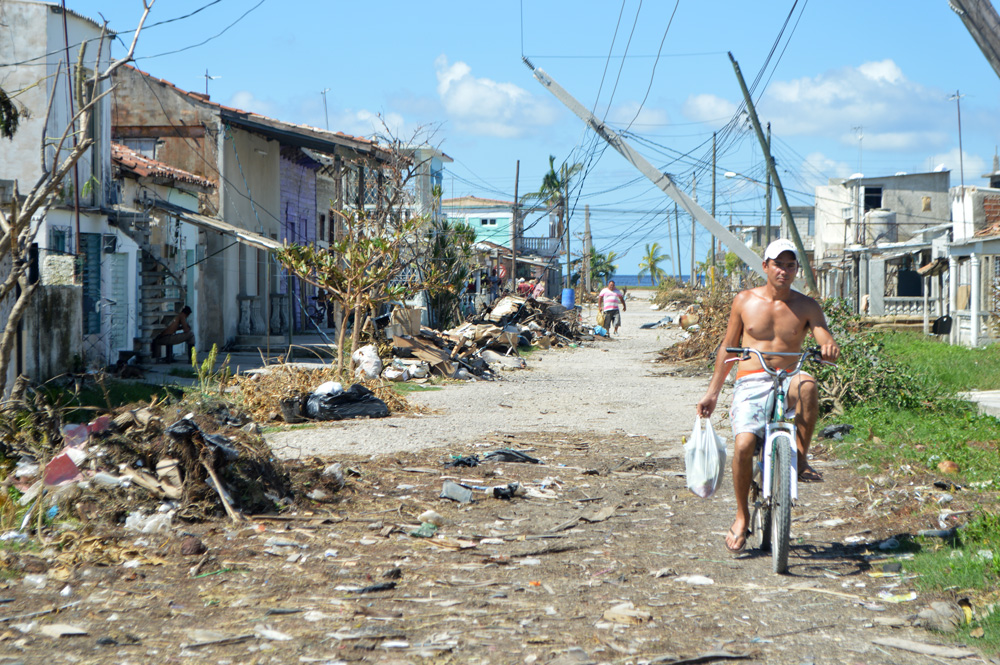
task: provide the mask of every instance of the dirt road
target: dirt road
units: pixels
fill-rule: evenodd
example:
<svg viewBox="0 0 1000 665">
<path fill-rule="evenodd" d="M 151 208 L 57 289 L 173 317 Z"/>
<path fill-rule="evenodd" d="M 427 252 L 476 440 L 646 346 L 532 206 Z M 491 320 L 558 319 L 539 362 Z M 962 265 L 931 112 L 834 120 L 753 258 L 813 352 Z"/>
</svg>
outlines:
<svg viewBox="0 0 1000 665">
<path fill-rule="evenodd" d="M 890 527 L 863 521 L 865 488 L 842 464 L 820 455 L 816 462 L 827 482 L 802 486 L 794 518 L 789 575 L 774 576 L 767 557 L 751 550 L 734 560 L 722 545 L 734 508 L 729 480 L 715 499 L 700 500 L 685 489 L 678 437 L 689 429 L 707 377 L 649 362 L 674 332 L 637 330 L 637 323 L 661 317 L 633 301 L 621 338 L 579 349 L 549 352 L 533 357 L 530 370 L 510 374 L 507 381 L 455 386 L 419 397 L 439 414 L 292 431 L 270 437 L 280 455 L 300 458 L 299 485 L 316 498 L 312 508 L 287 517 L 177 526 L 169 535 L 135 535 L 120 530 L 79 535 L 56 547 L 62 562 L 33 577 L 13 577 L 0 588 L 0 664 L 71 662 L 104 663 L 187 662 L 248 663 L 556 663 L 660 663 L 724 653 L 755 663 L 941 663 L 888 645 L 884 639 L 946 644 L 941 637 L 909 626 L 902 618 L 927 605 L 931 598 L 896 604 L 892 599 L 911 590 L 906 576 L 874 576 L 892 553 L 877 548 Z M 504 500 L 477 489 L 468 505 L 439 497 L 448 480 L 486 488 L 515 482 L 529 494 Z M 443 466 L 454 455 L 480 455 L 508 447 L 528 453 L 543 463 L 485 462 L 473 468 Z M 317 470 L 336 460 L 348 470 L 347 486 L 335 494 Z M 208 547 L 206 554 L 184 555 L 180 541 L 194 535 Z M 52 638 L 41 630 L 54 624 L 74 627 L 85 635 Z M 438 512 L 438 529 L 414 533 L 428 509 Z M 72 557 L 94 535 L 90 559 Z M 69 604 L 59 614 L 24 615 Z M 94 564 L 94 550 L 105 556 L 103 565 Z"/>
</svg>

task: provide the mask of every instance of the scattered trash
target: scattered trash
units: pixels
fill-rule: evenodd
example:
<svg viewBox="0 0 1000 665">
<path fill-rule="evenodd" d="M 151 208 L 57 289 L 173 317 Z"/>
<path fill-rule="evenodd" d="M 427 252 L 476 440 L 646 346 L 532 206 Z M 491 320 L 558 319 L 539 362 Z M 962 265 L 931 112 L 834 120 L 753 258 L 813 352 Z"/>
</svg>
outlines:
<svg viewBox="0 0 1000 665">
<path fill-rule="evenodd" d="M 430 538 L 434 536 L 438 528 L 435 524 L 428 522 L 423 522 L 419 527 L 408 532 L 408 535 L 418 538 Z"/>
<path fill-rule="evenodd" d="M 963 487 L 954 483 L 950 481 L 934 481 L 933 486 L 939 489 L 947 491 L 955 491 L 963 489 Z"/>
<path fill-rule="evenodd" d="M 373 593 L 391 590 L 396 588 L 396 582 L 390 581 L 350 590 L 348 590 L 349 593 L 362 594 Z"/>
<path fill-rule="evenodd" d="M 714 585 L 714 580 L 708 577 L 700 575 L 686 575 L 676 577 L 674 581 L 684 583 L 691 585 Z"/>
<path fill-rule="evenodd" d="M 376 397 L 369 389 L 360 384 L 353 384 L 346 390 L 340 393 L 311 394 L 307 399 L 306 406 L 306 414 L 311 418 L 319 420 L 340 420 L 361 417 L 381 418 L 389 416 L 389 409 L 385 402 Z"/>
<path fill-rule="evenodd" d="M 912 591 L 907 593 L 894 594 L 890 591 L 883 591 L 878 594 L 881 601 L 891 603 L 899 603 L 908 602 L 917 599 L 917 593 Z"/>
<path fill-rule="evenodd" d="M 937 466 L 938 470 L 943 473 L 952 474 L 957 474 L 960 470 L 959 466 L 955 462 L 948 460 L 944 460 L 939 462 Z"/>
<path fill-rule="evenodd" d="M 505 500 L 510 500 L 517 496 L 524 496 L 526 493 L 516 481 L 503 486 L 498 486 L 490 488 L 486 491 L 489 493 L 495 498 Z"/>
<path fill-rule="evenodd" d="M 452 481 L 444 481 L 440 498 L 447 498 L 464 504 L 473 502 L 473 492 L 469 488 Z"/>
<path fill-rule="evenodd" d="M 39 627 L 38 632 L 43 635 L 56 638 L 63 637 L 78 636 L 89 635 L 88 631 L 80 627 L 67 624 L 46 624 Z"/>
<path fill-rule="evenodd" d="M 165 533 L 170 531 L 172 524 L 173 512 L 161 513 L 155 513 L 147 515 L 141 511 L 134 511 L 127 516 L 125 522 L 125 529 L 147 534 Z"/>
<path fill-rule="evenodd" d="M 832 439 L 838 441 L 842 440 L 845 435 L 850 433 L 854 429 L 853 425 L 844 423 L 828 426 L 822 429 L 819 436 L 820 439 Z"/>
<path fill-rule="evenodd" d="M 383 363 L 374 345 L 366 345 L 353 352 L 351 357 L 355 367 L 355 377 L 372 380 L 377 379 L 382 372 L 383 368 Z"/>
<path fill-rule="evenodd" d="M 674 319 L 669 315 L 663 317 L 659 320 L 655 322 L 647 323 L 640 325 L 640 329 L 651 329 L 655 328 L 664 327 L 672 323 Z"/>
<path fill-rule="evenodd" d="M 446 467 L 475 467 L 479 465 L 480 461 L 477 455 L 462 456 L 452 455 L 451 460 L 443 465 Z"/>
<path fill-rule="evenodd" d="M 540 460 L 532 457 L 522 452 L 510 449 L 500 449 L 489 453 L 483 457 L 483 461 L 500 462 L 520 463 L 541 464 Z"/>
<path fill-rule="evenodd" d="M 289 641 L 294 638 L 290 635 L 274 630 L 262 625 L 257 625 L 254 629 L 255 634 L 263 639 L 275 641 Z"/>
<path fill-rule="evenodd" d="M 878 545 L 879 549 L 885 551 L 898 549 L 900 545 L 899 541 L 895 538 L 889 538 L 882 542 Z"/>
<path fill-rule="evenodd" d="M 638 625 L 650 620 L 653 616 L 648 612 L 636 609 L 632 602 L 624 602 L 606 610 L 603 615 L 604 619 L 616 623 L 628 625 Z"/>
</svg>

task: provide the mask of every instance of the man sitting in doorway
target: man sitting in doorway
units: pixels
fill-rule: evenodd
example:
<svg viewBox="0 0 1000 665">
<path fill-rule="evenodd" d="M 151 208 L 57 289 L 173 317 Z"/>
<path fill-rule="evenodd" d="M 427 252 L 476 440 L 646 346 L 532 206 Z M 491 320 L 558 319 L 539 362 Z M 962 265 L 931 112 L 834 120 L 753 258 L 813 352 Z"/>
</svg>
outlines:
<svg viewBox="0 0 1000 665">
<path fill-rule="evenodd" d="M 174 363 L 173 346 L 185 342 L 188 356 L 193 348 L 194 335 L 188 320 L 192 312 L 189 306 L 185 306 L 171 318 L 164 329 L 155 336 L 152 342 L 151 353 L 155 362 Z M 160 347 L 166 347 L 166 357 L 160 359 Z"/>
</svg>

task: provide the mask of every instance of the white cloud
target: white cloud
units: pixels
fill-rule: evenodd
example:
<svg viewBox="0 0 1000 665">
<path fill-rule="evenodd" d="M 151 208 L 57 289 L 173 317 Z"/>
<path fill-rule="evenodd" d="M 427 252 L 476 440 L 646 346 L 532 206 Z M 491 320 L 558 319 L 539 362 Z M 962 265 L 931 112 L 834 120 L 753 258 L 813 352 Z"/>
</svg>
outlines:
<svg viewBox="0 0 1000 665">
<path fill-rule="evenodd" d="M 829 136 L 846 145 L 857 144 L 857 135 L 853 128 L 862 127 L 864 148 L 897 151 L 934 149 L 948 144 L 948 133 L 926 128 L 941 126 L 950 110 L 946 103 L 944 94 L 909 80 L 891 59 L 828 71 L 816 76 L 772 83 L 760 104 L 759 112 L 785 135 Z"/>
<path fill-rule="evenodd" d="M 928 88 L 908 79 L 896 63 L 888 59 L 826 71 L 816 76 L 772 82 L 758 104 L 758 113 L 762 121 L 769 121 L 782 136 L 808 136 L 829 138 L 847 146 L 857 146 L 857 127 L 862 127 L 864 149 L 928 152 L 946 147 L 952 139 L 948 131 L 939 131 L 937 127 L 948 127 L 953 107 L 948 105 L 945 92 Z M 686 116 L 694 121 L 713 122 L 730 118 L 736 111 L 737 103 L 709 94 L 698 94 L 688 98 L 682 107 Z"/>
<path fill-rule="evenodd" d="M 731 117 L 736 113 L 737 105 L 727 100 L 712 94 L 697 94 L 689 97 L 683 104 L 682 111 L 687 118 L 696 122 L 716 123 Z"/>
<path fill-rule="evenodd" d="M 470 66 L 461 61 L 450 64 L 446 56 L 441 55 L 434 61 L 438 83 L 437 90 L 446 111 L 460 130 L 473 134 L 506 138 L 522 137 L 532 129 L 553 124 L 557 117 L 556 110 L 549 102 L 543 101 L 516 85 L 473 76 Z"/>
<path fill-rule="evenodd" d="M 229 100 L 225 105 L 238 109 L 269 117 L 277 118 L 279 112 L 278 107 L 270 102 L 255 97 L 253 93 L 247 90 L 240 90 L 233 94 Z"/>
<path fill-rule="evenodd" d="M 609 111 L 607 115 L 608 122 L 614 125 L 626 126 L 630 125 L 634 128 L 669 125 L 670 120 L 666 110 L 645 107 L 640 107 L 638 102 L 633 101 L 613 106 Z"/>
<path fill-rule="evenodd" d="M 960 162 L 958 148 L 956 147 L 947 152 L 934 155 L 926 159 L 921 165 L 926 172 L 934 171 L 940 164 L 952 172 L 951 183 L 954 187 L 960 184 L 961 177 L 960 170 L 964 170 L 964 180 L 966 185 L 983 183 L 981 175 L 992 171 L 992 163 L 978 156 L 962 150 L 962 162 Z"/>
<path fill-rule="evenodd" d="M 810 190 L 816 186 L 828 184 L 829 178 L 847 177 L 855 171 L 849 164 L 832 159 L 820 152 L 812 152 L 806 156 L 799 169 L 800 179 Z"/>
</svg>

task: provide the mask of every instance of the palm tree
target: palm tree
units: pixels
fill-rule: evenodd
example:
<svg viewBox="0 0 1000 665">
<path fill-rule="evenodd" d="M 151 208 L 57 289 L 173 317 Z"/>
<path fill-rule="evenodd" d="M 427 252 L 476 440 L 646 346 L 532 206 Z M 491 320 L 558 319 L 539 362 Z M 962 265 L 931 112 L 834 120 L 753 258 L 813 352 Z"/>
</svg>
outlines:
<svg viewBox="0 0 1000 665">
<path fill-rule="evenodd" d="M 659 263 L 670 259 L 670 255 L 660 254 L 660 246 L 658 242 L 645 245 L 646 254 L 638 265 L 640 269 L 638 275 L 639 282 L 641 285 L 641 278 L 645 275 L 649 275 L 654 286 L 663 279 L 665 273 L 663 269 L 659 267 Z"/>
<path fill-rule="evenodd" d="M 583 169 L 583 165 L 579 163 L 568 165 L 564 162 L 557 173 L 554 164 L 555 156 L 549 155 L 550 166 L 549 171 L 544 175 L 541 186 L 537 192 L 528 193 L 522 197 L 521 203 L 531 200 L 541 201 L 550 211 L 555 211 L 558 216 L 557 237 L 562 237 L 565 231 L 568 216 L 567 203 L 565 197 L 569 179 Z"/>
<path fill-rule="evenodd" d="M 618 257 L 615 251 L 609 251 L 603 254 L 591 246 L 590 253 L 591 275 L 605 282 L 612 278 L 618 266 L 613 263 Z"/>
</svg>

